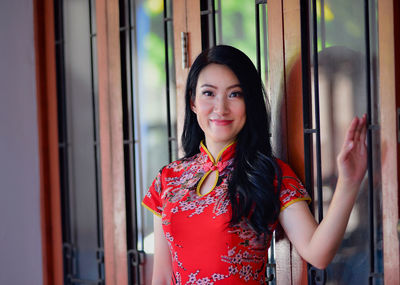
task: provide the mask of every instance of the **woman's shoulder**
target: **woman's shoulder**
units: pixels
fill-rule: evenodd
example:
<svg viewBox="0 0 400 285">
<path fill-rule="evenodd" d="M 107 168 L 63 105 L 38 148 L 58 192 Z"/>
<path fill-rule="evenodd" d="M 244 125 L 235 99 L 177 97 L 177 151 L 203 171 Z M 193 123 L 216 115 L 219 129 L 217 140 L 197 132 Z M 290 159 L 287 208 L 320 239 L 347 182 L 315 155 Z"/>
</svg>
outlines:
<svg viewBox="0 0 400 285">
<path fill-rule="evenodd" d="M 171 162 L 163 166 L 160 170 L 160 174 L 164 176 L 165 175 L 169 176 L 169 175 L 173 174 L 182 173 L 193 165 L 196 164 L 199 153 L 189 157 L 183 157 L 174 161 Z"/>
<path fill-rule="evenodd" d="M 281 170 L 282 177 L 283 176 L 292 175 L 296 175 L 295 174 L 290 165 L 286 162 L 279 158 L 275 157 L 275 160 Z"/>
<path fill-rule="evenodd" d="M 295 171 L 292 168 L 288 163 L 278 158 L 275 158 L 278 165 L 280 169 L 281 173 L 280 172 L 281 175 L 283 184 L 284 184 L 291 181 L 293 182 L 295 181 L 297 185 L 302 185 L 302 183 Z"/>
</svg>

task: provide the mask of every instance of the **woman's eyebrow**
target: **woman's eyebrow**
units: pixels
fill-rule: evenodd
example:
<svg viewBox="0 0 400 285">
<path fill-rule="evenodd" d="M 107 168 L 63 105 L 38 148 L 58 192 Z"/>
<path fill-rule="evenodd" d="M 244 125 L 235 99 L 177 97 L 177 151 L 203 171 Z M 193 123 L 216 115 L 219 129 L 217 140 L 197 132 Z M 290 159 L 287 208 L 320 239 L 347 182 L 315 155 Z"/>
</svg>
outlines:
<svg viewBox="0 0 400 285">
<path fill-rule="evenodd" d="M 206 84 L 208 83 L 204 84 L 200 86 L 201 88 L 204 87 L 208 87 L 217 88 L 217 87 L 211 84 Z"/>
<path fill-rule="evenodd" d="M 237 83 L 239 84 L 235 84 L 228 87 L 227 89 L 232 89 L 238 87 L 242 88 L 241 87 L 241 84 Z"/>
<path fill-rule="evenodd" d="M 218 88 L 217 87 L 211 84 L 208 84 L 206 83 L 200 86 L 201 88 L 206 87 L 216 88 L 214 89 Z M 240 87 L 242 86 L 238 83 L 239 84 L 235 84 L 227 87 L 227 89 L 232 89 L 238 87 L 242 88 Z"/>
</svg>

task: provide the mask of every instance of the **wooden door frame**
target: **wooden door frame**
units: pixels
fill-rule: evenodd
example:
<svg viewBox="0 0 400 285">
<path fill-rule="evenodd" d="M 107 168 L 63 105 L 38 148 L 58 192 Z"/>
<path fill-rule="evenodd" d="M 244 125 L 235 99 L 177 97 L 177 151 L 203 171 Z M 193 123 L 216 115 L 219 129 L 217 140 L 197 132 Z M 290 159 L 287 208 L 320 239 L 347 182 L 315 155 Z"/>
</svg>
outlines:
<svg viewBox="0 0 400 285">
<path fill-rule="evenodd" d="M 183 129 L 183 125 L 185 112 L 185 93 L 186 81 L 189 69 L 197 56 L 202 51 L 201 34 L 200 7 L 200 0 L 173 0 L 173 23 L 174 45 L 175 67 L 176 89 L 177 133 L 179 156 L 183 154 L 181 147 L 181 140 L 180 140 Z M 185 50 L 183 46 L 182 39 L 183 32 L 187 35 L 187 49 Z M 186 65 L 184 62 L 185 58 L 187 60 Z M 187 51 L 186 55 L 182 54 Z"/>
<path fill-rule="evenodd" d="M 55 40 L 54 17 L 54 1 L 50 0 L 34 0 L 33 4 L 34 14 L 34 30 L 36 73 L 36 90 L 38 121 L 39 155 L 40 171 L 40 202 L 42 251 L 43 285 L 62 285 L 64 280 L 63 275 L 63 256 L 60 187 L 59 153 L 58 144 L 57 90 L 56 75 Z"/>
<path fill-rule="evenodd" d="M 279 154 L 283 160 L 287 161 L 301 180 L 305 183 L 303 113 L 302 84 L 301 37 L 300 0 L 295 0 L 268 1 L 268 22 L 269 64 L 267 89 L 276 118 L 274 118 L 280 125 L 280 130 L 273 133 L 280 138 L 275 138 L 279 143 Z M 276 243 L 275 249 L 276 269 L 276 278 L 277 284 L 307 284 L 307 264 L 300 256 L 286 237 Z"/>
<path fill-rule="evenodd" d="M 125 198 L 122 128 L 122 110 L 119 39 L 119 13 L 118 0 L 96 0 L 96 9 L 97 39 L 99 81 L 99 110 L 100 132 L 100 148 L 102 180 L 103 219 L 106 283 L 111 285 L 115 284 L 128 285 Z M 60 181 L 59 155 L 58 142 L 58 123 L 55 42 L 54 0 L 34 0 L 34 21 L 37 101 L 38 115 L 39 145 L 40 175 L 40 200 L 43 274 L 43 284 L 48 285 L 58 284 L 62 285 L 64 281 Z"/>
<path fill-rule="evenodd" d="M 380 105 L 380 127 L 381 162 L 382 196 L 383 248 L 384 268 L 384 283 L 387 285 L 400 284 L 400 262 L 399 239 L 397 224 L 399 220 L 399 160 L 399 155 L 400 151 L 398 137 L 399 124 L 397 111 L 400 107 L 400 32 L 398 28 L 400 24 L 400 5 L 397 0 L 378 0 L 378 23 L 379 45 L 379 83 Z"/>
<path fill-rule="evenodd" d="M 105 282 L 110 285 L 128 285 L 128 271 L 126 217 L 125 186 L 124 163 L 123 136 L 121 63 L 120 50 L 119 7 L 119 0 L 96 0 L 96 22 L 99 96 L 99 127 L 101 178 L 104 248 Z"/>
</svg>

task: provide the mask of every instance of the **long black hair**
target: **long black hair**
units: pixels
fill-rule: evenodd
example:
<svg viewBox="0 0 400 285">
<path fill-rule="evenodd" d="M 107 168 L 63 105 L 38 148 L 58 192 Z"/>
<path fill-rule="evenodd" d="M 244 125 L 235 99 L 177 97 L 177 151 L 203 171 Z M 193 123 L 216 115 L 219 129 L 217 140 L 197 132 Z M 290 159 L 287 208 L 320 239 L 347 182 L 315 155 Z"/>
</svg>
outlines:
<svg viewBox="0 0 400 285">
<path fill-rule="evenodd" d="M 234 169 L 229 182 L 228 192 L 232 208 L 231 226 L 238 224 L 244 219 L 258 234 L 269 233 L 268 225 L 276 221 L 280 212 L 279 192 L 273 182 L 277 177 L 280 185 L 279 168 L 273 156 L 270 138 L 270 129 L 269 106 L 261 79 L 251 60 L 241 51 L 231 46 L 219 45 L 203 51 L 195 60 L 188 74 L 185 93 L 185 118 L 182 136 L 182 145 L 186 157 L 192 156 L 199 152 L 199 144 L 204 138 L 204 134 L 197 121 L 196 115 L 191 109 L 191 101 L 195 102 L 196 88 L 199 75 L 203 68 L 212 63 L 225 65 L 235 74 L 240 83 L 246 108 L 246 122 L 237 137 L 237 143 L 234 161 Z"/>
</svg>

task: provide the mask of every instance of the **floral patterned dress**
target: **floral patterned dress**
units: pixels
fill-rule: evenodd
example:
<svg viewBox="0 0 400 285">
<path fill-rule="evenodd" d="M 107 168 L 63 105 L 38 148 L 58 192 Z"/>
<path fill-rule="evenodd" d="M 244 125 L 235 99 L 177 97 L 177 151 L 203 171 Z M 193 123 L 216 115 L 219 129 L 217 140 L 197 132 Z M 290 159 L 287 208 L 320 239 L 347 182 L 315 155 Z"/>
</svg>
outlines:
<svg viewBox="0 0 400 285">
<path fill-rule="evenodd" d="M 244 222 L 232 227 L 228 226 L 231 216 L 231 208 L 227 191 L 229 179 L 233 169 L 233 161 L 236 143 L 232 143 L 221 151 L 215 161 L 203 144 L 200 145 L 200 152 L 192 157 L 173 162 L 164 167 L 156 177 L 143 200 L 142 204 L 156 215 L 161 217 L 164 233 L 169 245 L 172 260 L 173 274 L 171 284 L 264 284 L 268 250 L 272 236 L 267 234 L 257 237 L 256 233 Z M 278 159 L 278 163 L 282 170 L 282 188 L 280 192 L 281 210 L 298 201 L 310 199 L 302 184 L 288 165 Z M 201 195 L 199 190 L 207 175 L 216 170 L 216 177 L 214 186 L 208 193 Z M 275 231 L 276 223 L 269 225 L 271 232 Z"/>
</svg>

